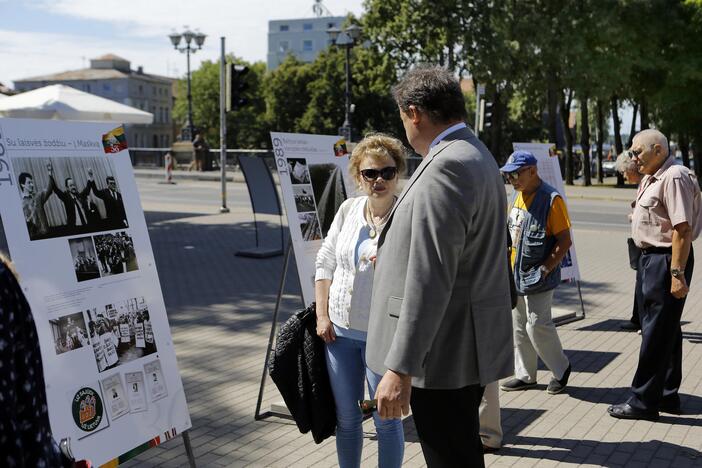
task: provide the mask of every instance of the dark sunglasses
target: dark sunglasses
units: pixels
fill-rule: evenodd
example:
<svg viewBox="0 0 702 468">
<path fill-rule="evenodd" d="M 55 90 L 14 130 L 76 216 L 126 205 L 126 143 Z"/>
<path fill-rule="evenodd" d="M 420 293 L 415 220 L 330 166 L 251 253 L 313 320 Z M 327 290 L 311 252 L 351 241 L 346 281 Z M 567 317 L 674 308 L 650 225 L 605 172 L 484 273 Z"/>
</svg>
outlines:
<svg viewBox="0 0 702 468">
<path fill-rule="evenodd" d="M 365 180 L 371 182 L 377 179 L 379 176 L 386 181 L 392 180 L 396 177 L 397 173 L 397 167 L 389 166 L 379 170 L 375 169 L 364 169 L 359 171 Z"/>
<path fill-rule="evenodd" d="M 521 173 L 528 169 L 528 167 L 516 171 L 505 173 L 505 174 L 509 180 L 510 179 L 516 181 Z"/>
<path fill-rule="evenodd" d="M 639 157 L 639 156 L 643 151 L 642 147 L 641 149 L 633 150 L 629 149 L 628 154 L 630 158 Z"/>
<path fill-rule="evenodd" d="M 628 154 L 630 158 L 639 157 L 645 150 L 645 148 L 640 148 L 635 150 L 631 149 L 628 150 Z M 655 144 L 651 144 L 649 149 L 653 149 L 655 146 Z"/>
</svg>

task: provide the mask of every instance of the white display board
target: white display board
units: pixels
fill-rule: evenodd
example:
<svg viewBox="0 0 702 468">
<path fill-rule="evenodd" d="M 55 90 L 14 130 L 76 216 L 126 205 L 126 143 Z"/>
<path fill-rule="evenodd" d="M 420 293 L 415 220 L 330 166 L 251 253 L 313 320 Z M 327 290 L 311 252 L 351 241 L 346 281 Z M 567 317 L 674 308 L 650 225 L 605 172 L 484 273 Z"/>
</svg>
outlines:
<svg viewBox="0 0 702 468">
<path fill-rule="evenodd" d="M 330 136 L 271 132 L 272 144 L 285 208 L 305 305 L 315 301 L 314 290 L 315 262 L 316 255 L 339 207 L 346 198 L 355 195 L 356 190 L 348 173 L 349 156 L 345 141 L 339 136 Z"/>
<path fill-rule="evenodd" d="M 518 143 L 514 142 L 513 147 L 514 151 L 523 150 L 531 152 L 537 160 L 537 167 L 540 178 L 557 190 L 568 207 L 568 203 L 562 178 L 558 158 L 554 151 L 552 151 L 553 145 L 546 143 Z M 571 227 L 571 234 L 572 244 L 568 252 L 561 262 L 561 276 L 562 280 L 580 280 L 580 276 L 575 247 L 575 242 Z"/>
<path fill-rule="evenodd" d="M 122 127 L 112 124 L 0 118 L 0 212 L 10 253 L 20 275 L 22 287 L 31 307 L 38 333 L 44 368 L 51 429 L 57 441 L 68 437 L 76 459 L 90 459 L 94 466 L 122 461 L 132 454 L 192 427 L 179 372 L 154 258 Z"/>
</svg>

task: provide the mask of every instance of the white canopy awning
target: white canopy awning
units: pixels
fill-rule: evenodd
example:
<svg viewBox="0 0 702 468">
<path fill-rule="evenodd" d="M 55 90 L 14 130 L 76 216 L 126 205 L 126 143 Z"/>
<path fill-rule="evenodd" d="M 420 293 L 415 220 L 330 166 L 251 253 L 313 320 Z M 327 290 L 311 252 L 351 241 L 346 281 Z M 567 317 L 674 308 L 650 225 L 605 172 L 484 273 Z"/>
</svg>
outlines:
<svg viewBox="0 0 702 468">
<path fill-rule="evenodd" d="M 0 117 L 93 121 L 108 121 L 132 124 L 151 124 L 153 120 L 153 114 L 104 98 L 63 85 L 53 85 L 45 87 L 8 97 L 0 100 Z"/>
</svg>

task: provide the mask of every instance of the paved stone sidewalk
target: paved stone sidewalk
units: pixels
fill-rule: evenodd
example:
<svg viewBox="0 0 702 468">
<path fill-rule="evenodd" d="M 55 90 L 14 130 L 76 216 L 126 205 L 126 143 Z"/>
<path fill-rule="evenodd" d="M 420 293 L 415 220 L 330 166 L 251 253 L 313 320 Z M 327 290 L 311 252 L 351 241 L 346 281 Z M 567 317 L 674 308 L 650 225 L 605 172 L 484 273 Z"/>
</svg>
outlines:
<svg viewBox="0 0 702 468">
<path fill-rule="evenodd" d="M 302 435 L 290 421 L 274 418 L 256 422 L 253 418 L 282 258 L 259 260 L 234 257 L 235 250 L 254 244 L 250 212 L 240 209 L 225 215 L 212 215 L 212 210 L 191 206 L 181 212 L 174 205 L 147 203 L 145 208 L 179 362 L 193 423 L 192 440 L 199 467 L 222 466 L 329 467 L 337 465 L 334 438 L 315 446 L 310 435 Z M 663 415 L 659 423 L 614 420 L 606 414 L 607 405 L 624 400 L 635 368 L 640 339 L 636 333 L 619 332 L 619 323 L 630 315 L 634 276 L 628 265 L 624 231 L 575 230 L 575 243 L 583 279 L 582 291 L 588 318 L 559 327 L 559 333 L 574 369 L 567 392 L 552 397 L 544 391 L 550 377 L 548 371 L 540 371 L 538 389 L 501 395 L 505 445 L 497 454 L 485 456 L 488 466 L 495 466 L 702 466 L 702 272 L 696 272 L 683 318 L 684 344 L 683 416 Z M 143 453 L 126 466 L 187 466 L 181 437 Z M 411 417 L 404 420 L 406 440 L 405 466 L 424 466 L 423 460 Z M 282 321 L 301 305 L 293 267 L 286 289 Z M 371 420 L 365 423 L 364 466 L 376 466 L 377 448 Z M 575 287 L 564 285 L 558 293 L 558 304 L 575 304 Z M 271 380 L 267 383 L 263 407 L 280 400 Z M 581 190 L 624 190 L 595 188 Z"/>
</svg>

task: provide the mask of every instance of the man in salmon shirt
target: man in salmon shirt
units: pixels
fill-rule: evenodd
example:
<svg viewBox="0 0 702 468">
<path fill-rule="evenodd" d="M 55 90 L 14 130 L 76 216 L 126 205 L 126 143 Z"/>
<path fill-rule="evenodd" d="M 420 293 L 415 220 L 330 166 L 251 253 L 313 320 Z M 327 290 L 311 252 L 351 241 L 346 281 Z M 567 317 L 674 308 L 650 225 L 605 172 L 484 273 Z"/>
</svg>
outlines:
<svg viewBox="0 0 702 468">
<path fill-rule="evenodd" d="M 634 137 L 630 151 L 632 158 L 637 164 L 639 172 L 645 175 L 639 186 L 632 218 L 632 239 L 642 252 L 638 260 L 636 296 L 641 316 L 642 340 L 638 366 L 631 387 L 631 396 L 625 403 L 609 406 L 608 411 L 613 418 L 659 420 L 659 411 L 676 414 L 681 414 L 679 389 L 682 378 L 682 335 L 680 321 L 693 271 L 694 261 L 692 244 L 702 229 L 702 220 L 700 216 L 700 189 L 694 173 L 683 165 L 677 165 L 670 155 L 667 138 L 659 130 L 645 129 Z"/>
</svg>

